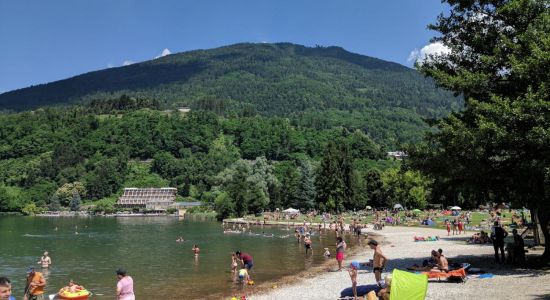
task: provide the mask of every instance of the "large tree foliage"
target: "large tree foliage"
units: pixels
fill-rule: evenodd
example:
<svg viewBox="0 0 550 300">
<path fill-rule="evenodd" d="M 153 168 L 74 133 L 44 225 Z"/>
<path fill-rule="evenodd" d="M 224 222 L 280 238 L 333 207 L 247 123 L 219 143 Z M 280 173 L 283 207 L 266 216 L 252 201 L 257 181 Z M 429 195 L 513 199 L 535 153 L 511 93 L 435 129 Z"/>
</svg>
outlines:
<svg viewBox="0 0 550 300">
<path fill-rule="evenodd" d="M 443 190 L 451 190 L 469 193 L 481 200 L 511 201 L 518 205 L 524 205 L 534 210 L 540 221 L 546 240 L 550 239 L 548 228 L 550 224 L 550 187 L 548 179 L 550 174 L 550 76 L 550 3 L 546 0 L 448 0 L 452 10 L 449 15 L 441 15 L 436 24 L 429 26 L 441 34 L 433 40 L 441 42 L 450 49 L 450 54 L 430 56 L 418 66 L 424 74 L 435 79 L 437 84 L 465 96 L 466 100 L 464 110 L 439 121 L 437 125 L 438 131 L 428 135 L 427 144 L 413 154 L 412 165 L 434 176 L 436 180 L 436 186 L 447 186 Z M 545 251 L 545 257 L 550 257 L 548 246 Z"/>
</svg>

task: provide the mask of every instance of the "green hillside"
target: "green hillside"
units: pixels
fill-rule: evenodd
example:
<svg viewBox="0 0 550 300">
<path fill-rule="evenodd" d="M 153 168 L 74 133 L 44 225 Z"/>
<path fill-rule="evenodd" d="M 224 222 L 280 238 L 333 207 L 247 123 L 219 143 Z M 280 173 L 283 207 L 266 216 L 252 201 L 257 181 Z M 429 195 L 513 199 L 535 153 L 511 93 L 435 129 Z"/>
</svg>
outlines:
<svg viewBox="0 0 550 300">
<path fill-rule="evenodd" d="M 362 208 L 366 205 L 385 206 L 398 202 L 411 207 L 423 207 L 430 196 L 430 181 L 413 170 L 399 170 L 400 162 L 387 158 L 386 151 L 403 149 L 404 144 L 418 142 L 429 127 L 423 120 L 447 114 L 461 105 L 459 100 L 435 87 L 415 71 L 401 65 L 351 53 L 337 47 L 313 48 L 289 44 L 239 44 L 210 50 L 191 51 L 133 65 L 88 73 L 64 80 L 1 94 L 0 109 L 29 111 L 0 113 L 0 211 L 31 213 L 46 209 L 78 209 L 82 201 L 100 211 L 112 211 L 114 202 L 124 187 L 177 187 L 180 200 L 203 201 L 216 209 L 219 217 L 236 216 L 289 206 L 306 209 L 317 208 L 323 211 L 339 211 Z M 191 113 L 182 113 L 171 109 L 191 105 Z"/>
<path fill-rule="evenodd" d="M 239 44 L 208 50 L 199 50 L 175 54 L 153 60 L 126 66 L 87 73 L 67 79 L 8 92 L 0 95 L 0 108 L 19 111 L 54 105 L 71 104 L 90 100 L 118 97 L 123 94 L 157 100 L 166 108 L 187 105 L 226 114 L 232 111 L 252 110 L 264 115 L 288 116 L 296 112 L 316 110 L 356 110 L 390 108 L 400 108 L 411 110 L 424 117 L 437 117 L 459 106 L 456 99 L 450 94 L 434 88 L 434 84 L 413 70 L 398 64 L 352 53 L 338 47 L 318 47 L 312 48 L 286 43 L 273 44 Z"/>
</svg>

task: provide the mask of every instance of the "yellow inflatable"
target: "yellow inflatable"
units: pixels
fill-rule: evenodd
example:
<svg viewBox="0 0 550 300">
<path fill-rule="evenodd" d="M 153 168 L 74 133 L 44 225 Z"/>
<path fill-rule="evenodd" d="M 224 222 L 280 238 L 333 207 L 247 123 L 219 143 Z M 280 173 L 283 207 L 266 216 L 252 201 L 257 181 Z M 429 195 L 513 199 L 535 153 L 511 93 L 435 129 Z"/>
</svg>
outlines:
<svg viewBox="0 0 550 300">
<path fill-rule="evenodd" d="M 90 292 L 85 289 L 83 289 L 73 293 L 67 290 L 62 290 L 58 293 L 58 297 L 61 299 L 80 300 L 84 300 L 89 298 L 90 294 Z"/>
</svg>

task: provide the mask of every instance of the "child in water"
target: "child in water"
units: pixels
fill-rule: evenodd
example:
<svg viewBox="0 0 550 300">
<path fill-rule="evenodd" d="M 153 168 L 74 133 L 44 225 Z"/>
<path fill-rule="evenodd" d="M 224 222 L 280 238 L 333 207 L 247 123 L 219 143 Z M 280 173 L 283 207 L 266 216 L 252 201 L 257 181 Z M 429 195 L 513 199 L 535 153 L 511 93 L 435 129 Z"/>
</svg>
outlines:
<svg viewBox="0 0 550 300">
<path fill-rule="evenodd" d="M 240 269 L 238 274 L 239 278 L 240 281 L 243 285 L 248 283 L 250 279 L 250 277 L 246 268 L 242 268 L 244 269 Z"/>
<path fill-rule="evenodd" d="M 67 291 L 71 293 L 75 293 L 76 292 L 84 289 L 85 288 L 81 286 L 74 283 L 75 282 L 71 279 L 69 282 L 68 286 L 63 287 L 60 291 L 61 292 Z"/>
<path fill-rule="evenodd" d="M 236 254 L 232 253 L 232 260 L 231 267 L 232 273 L 236 273 L 238 264 L 238 260 Z"/>
</svg>

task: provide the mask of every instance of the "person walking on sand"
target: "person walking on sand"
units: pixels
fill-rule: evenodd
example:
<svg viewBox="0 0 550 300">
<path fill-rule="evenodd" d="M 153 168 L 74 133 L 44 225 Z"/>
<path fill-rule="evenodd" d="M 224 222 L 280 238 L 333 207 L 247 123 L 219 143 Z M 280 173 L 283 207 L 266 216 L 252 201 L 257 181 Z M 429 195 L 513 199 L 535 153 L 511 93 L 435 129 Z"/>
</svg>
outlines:
<svg viewBox="0 0 550 300">
<path fill-rule="evenodd" d="M 346 244 L 343 240 L 341 236 L 338 236 L 337 238 L 336 249 L 336 259 L 338 263 L 338 271 L 341 271 L 342 269 L 342 263 L 344 259 L 344 253 L 346 249 L 347 245 Z"/>
<path fill-rule="evenodd" d="M 382 276 L 381 278 L 382 271 L 385 269 L 385 266 L 387 262 L 388 261 L 386 256 L 382 253 L 381 249 L 376 240 L 370 240 L 368 243 L 369 247 L 374 250 L 373 261 L 373 272 L 375 276 L 376 284 L 381 285 Z"/>
<path fill-rule="evenodd" d="M 449 221 L 448 220 L 444 223 L 446 223 L 446 227 L 448 234 L 448 236 L 450 236 L 450 232 L 451 228 Z"/>
<path fill-rule="evenodd" d="M 27 272 L 28 276 L 27 277 L 27 285 L 25 289 L 25 296 L 24 300 L 44 300 L 44 290 L 46 285 L 46 281 L 41 273 L 35 271 L 34 267 L 30 267 Z"/>
<path fill-rule="evenodd" d="M 127 275 L 127 271 L 122 268 L 116 269 L 117 280 L 118 278 L 116 293 L 116 300 L 135 300 L 135 295 L 133 289 L 133 281 L 132 277 Z"/>
<path fill-rule="evenodd" d="M 11 295 L 11 284 L 10 280 L 6 277 L 0 277 L 0 300 L 15 300 L 14 296 Z"/>
<path fill-rule="evenodd" d="M 41 264 L 42 268 L 47 268 L 52 264 L 52 260 L 51 259 L 48 255 L 48 253 L 46 250 L 38 263 L 39 264 Z"/>
</svg>

